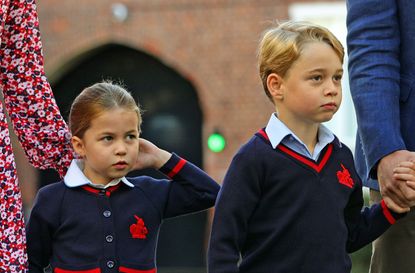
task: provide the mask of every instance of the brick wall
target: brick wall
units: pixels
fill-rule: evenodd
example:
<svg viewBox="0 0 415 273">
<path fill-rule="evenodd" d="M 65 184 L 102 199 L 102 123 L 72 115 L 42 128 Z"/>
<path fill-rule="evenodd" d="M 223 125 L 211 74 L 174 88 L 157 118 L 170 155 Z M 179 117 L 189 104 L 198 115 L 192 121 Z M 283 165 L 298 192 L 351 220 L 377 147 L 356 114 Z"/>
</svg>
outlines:
<svg viewBox="0 0 415 273">
<path fill-rule="evenodd" d="M 128 18 L 123 22 L 115 21 L 110 8 L 117 1 L 101 0 L 38 0 L 38 11 L 44 48 L 46 73 L 52 83 L 81 55 L 103 44 L 116 43 L 128 46 L 155 56 L 166 65 L 176 70 L 196 87 L 200 101 L 204 118 L 203 127 L 203 144 L 214 128 L 220 128 L 228 141 L 228 146 L 223 152 L 215 154 L 204 146 L 203 155 L 204 169 L 217 180 L 221 181 L 233 155 L 241 144 L 247 140 L 258 129 L 266 124 L 273 107 L 263 92 L 256 67 L 256 47 L 261 33 L 274 19 L 285 20 L 288 16 L 287 6 L 296 1 L 282 0 L 124 0 L 118 1 L 127 7 L 129 12 Z"/>
</svg>

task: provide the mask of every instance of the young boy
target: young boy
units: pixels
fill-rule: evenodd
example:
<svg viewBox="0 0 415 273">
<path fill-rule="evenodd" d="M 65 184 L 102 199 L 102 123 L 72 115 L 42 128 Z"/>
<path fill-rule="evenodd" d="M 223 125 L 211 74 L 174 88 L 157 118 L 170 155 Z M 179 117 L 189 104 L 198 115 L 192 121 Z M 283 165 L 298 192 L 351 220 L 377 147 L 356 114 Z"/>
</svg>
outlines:
<svg viewBox="0 0 415 273">
<path fill-rule="evenodd" d="M 348 273 L 351 269 L 351 261 L 348 253 L 355 251 L 372 241 L 403 215 L 389 210 L 385 201 L 361 211 L 363 204 L 361 181 L 355 170 L 352 153 L 331 131 L 321 124 L 331 119 L 340 106 L 342 95 L 341 85 L 344 50 L 340 42 L 325 28 L 305 22 L 286 22 L 265 32 L 259 47 L 259 69 L 265 92 L 275 106 L 276 112 L 272 114 L 267 126 L 254 135 L 236 154 L 225 177 L 216 205 L 208 256 L 208 273 L 334 273 Z"/>
</svg>

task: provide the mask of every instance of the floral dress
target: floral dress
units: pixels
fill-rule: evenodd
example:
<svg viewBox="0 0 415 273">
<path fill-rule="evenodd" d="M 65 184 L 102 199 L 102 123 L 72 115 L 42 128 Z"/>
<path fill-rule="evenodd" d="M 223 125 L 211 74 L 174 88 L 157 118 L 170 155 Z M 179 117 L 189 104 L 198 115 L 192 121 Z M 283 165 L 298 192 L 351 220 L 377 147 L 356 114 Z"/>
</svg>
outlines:
<svg viewBox="0 0 415 273">
<path fill-rule="evenodd" d="M 44 73 L 42 51 L 35 0 L 0 0 L 1 5 L 0 14 L 0 38 L 1 42 L 0 53 L 0 88 L 3 92 L 4 104 L 12 122 L 13 127 L 24 150 L 31 164 L 42 169 L 51 168 L 56 169 L 62 177 L 73 157 L 67 125 L 60 114 L 51 90 Z M 5 110 L 0 102 L 0 263 L 0 272 L 27 272 L 27 259 L 25 241 L 25 228 L 23 219 L 21 195 L 18 185 L 15 163 L 9 133 L 9 127 L 6 120 Z"/>
</svg>

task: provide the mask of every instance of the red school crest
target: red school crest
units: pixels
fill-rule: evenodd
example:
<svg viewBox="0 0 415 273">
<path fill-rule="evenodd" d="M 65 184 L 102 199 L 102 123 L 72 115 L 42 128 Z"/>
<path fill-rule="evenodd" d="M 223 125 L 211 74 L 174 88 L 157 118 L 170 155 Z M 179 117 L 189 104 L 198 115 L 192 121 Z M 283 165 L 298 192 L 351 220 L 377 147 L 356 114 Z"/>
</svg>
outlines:
<svg viewBox="0 0 415 273">
<path fill-rule="evenodd" d="M 337 172 L 336 174 L 339 181 L 339 183 L 340 183 L 350 188 L 352 188 L 354 184 L 354 182 L 350 175 L 349 170 L 345 168 L 343 164 L 341 164 L 342 170 Z"/>
<path fill-rule="evenodd" d="M 141 218 L 136 215 L 134 215 L 135 218 L 137 222 L 131 225 L 130 228 L 130 232 L 132 236 L 132 238 L 145 239 L 146 239 L 148 232 L 148 231 L 142 218 Z"/>
</svg>

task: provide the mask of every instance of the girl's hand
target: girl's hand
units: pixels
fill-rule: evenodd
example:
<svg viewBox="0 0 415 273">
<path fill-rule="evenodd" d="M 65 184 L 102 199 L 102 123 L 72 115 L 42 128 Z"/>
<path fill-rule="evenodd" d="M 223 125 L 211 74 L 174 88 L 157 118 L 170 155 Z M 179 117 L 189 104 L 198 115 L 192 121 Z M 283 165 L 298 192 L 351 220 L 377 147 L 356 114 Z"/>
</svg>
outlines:
<svg viewBox="0 0 415 273">
<path fill-rule="evenodd" d="M 133 169 L 138 170 L 148 168 L 153 168 L 158 169 L 162 167 L 171 157 L 171 153 L 168 152 L 159 148 L 151 142 L 146 140 L 142 138 L 139 138 L 139 152 L 138 157 Z"/>
</svg>

